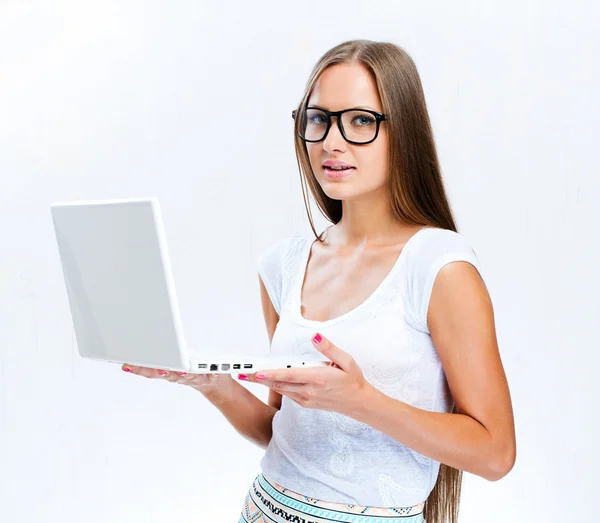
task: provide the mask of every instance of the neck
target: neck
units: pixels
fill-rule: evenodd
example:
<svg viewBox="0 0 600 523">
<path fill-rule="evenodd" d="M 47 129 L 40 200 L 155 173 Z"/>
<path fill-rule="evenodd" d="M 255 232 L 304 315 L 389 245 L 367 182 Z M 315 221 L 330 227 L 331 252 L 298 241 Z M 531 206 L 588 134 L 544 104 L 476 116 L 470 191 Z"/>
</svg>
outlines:
<svg viewBox="0 0 600 523">
<path fill-rule="evenodd" d="M 373 194 L 364 196 L 359 200 L 343 200 L 342 205 L 342 219 L 327 233 L 326 240 L 330 244 L 347 247 L 365 246 L 396 243 L 400 237 L 409 236 L 422 227 L 403 223 L 394 215 L 388 198 Z"/>
</svg>

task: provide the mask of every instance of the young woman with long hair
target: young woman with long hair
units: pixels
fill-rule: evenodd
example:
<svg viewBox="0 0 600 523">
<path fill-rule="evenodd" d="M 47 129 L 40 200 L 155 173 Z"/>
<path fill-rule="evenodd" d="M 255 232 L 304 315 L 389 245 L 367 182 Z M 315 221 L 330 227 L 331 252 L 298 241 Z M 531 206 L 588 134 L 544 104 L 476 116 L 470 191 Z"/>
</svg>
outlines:
<svg viewBox="0 0 600 523">
<path fill-rule="evenodd" d="M 391 43 L 356 40 L 342 43 L 325 53 L 314 67 L 299 104 L 293 112 L 295 145 L 308 217 L 314 236 L 298 235 L 282 239 L 261 255 L 258 265 L 261 298 L 272 354 L 324 354 L 331 362 L 327 366 L 272 370 L 237 377 L 270 387 L 267 405 L 228 375 L 194 376 L 128 367 L 134 372 L 190 385 L 201 391 L 245 437 L 266 449 L 260 472 L 248 491 L 239 522 L 352 522 L 457 523 L 463 470 L 495 482 L 507 474 L 515 463 L 516 443 L 510 395 L 497 344 L 492 305 L 480 264 L 470 243 L 458 230 L 446 195 L 421 82 L 414 62 L 403 49 Z M 331 225 L 317 234 L 310 212 L 309 192 Z"/>
</svg>

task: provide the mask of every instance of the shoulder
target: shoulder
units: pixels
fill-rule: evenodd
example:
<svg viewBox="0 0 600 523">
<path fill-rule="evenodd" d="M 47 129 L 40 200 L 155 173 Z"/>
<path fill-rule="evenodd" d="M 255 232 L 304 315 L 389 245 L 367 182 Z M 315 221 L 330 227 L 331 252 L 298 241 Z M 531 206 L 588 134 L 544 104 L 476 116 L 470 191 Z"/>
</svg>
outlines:
<svg viewBox="0 0 600 523">
<path fill-rule="evenodd" d="M 409 272 L 416 277 L 434 276 L 437 269 L 453 261 L 462 260 L 471 262 L 475 267 L 480 264 L 471 242 L 464 235 L 451 230 L 439 228 L 427 228 L 418 233 L 408 245 L 407 263 Z"/>
<path fill-rule="evenodd" d="M 264 248 L 260 252 L 258 258 L 259 263 L 262 261 L 271 260 L 275 258 L 280 258 L 286 250 L 292 238 L 291 236 L 287 236 L 289 237 L 282 238 L 270 243 Z"/>
<path fill-rule="evenodd" d="M 300 235 L 290 235 L 269 244 L 266 248 L 261 251 L 258 257 L 257 264 L 259 268 L 259 273 L 261 267 L 271 267 L 283 264 L 285 259 L 295 252 L 302 248 L 302 247 L 308 239 L 304 236 Z"/>
<path fill-rule="evenodd" d="M 421 258 L 445 252 L 473 250 L 468 239 L 462 234 L 448 229 L 428 227 L 418 233 L 418 237 L 415 238 L 414 245 L 410 245 L 410 253 L 412 258 Z"/>
<path fill-rule="evenodd" d="M 280 314 L 292 281 L 294 277 L 295 269 L 301 258 L 303 252 L 309 241 L 309 237 L 302 235 L 294 235 L 285 237 L 274 242 L 261 252 L 256 263 L 257 270 L 265 288 L 277 313 Z"/>
<path fill-rule="evenodd" d="M 451 230 L 436 228 L 429 228 L 422 231 L 410 246 L 407 258 L 407 278 L 411 309 L 416 327 L 427 332 L 427 314 L 434 285 L 437 279 L 442 279 L 442 272 L 444 280 L 452 280 L 458 283 L 466 278 L 480 277 L 484 279 L 481 264 L 469 239 L 462 234 Z M 461 266 L 454 266 L 450 269 L 441 270 L 453 262 L 467 262 Z"/>
<path fill-rule="evenodd" d="M 271 243 L 259 253 L 258 257 L 255 264 L 263 280 L 272 279 L 280 279 L 285 267 L 291 266 L 293 260 L 299 257 L 308 240 L 307 236 L 295 234 L 281 238 Z"/>
</svg>

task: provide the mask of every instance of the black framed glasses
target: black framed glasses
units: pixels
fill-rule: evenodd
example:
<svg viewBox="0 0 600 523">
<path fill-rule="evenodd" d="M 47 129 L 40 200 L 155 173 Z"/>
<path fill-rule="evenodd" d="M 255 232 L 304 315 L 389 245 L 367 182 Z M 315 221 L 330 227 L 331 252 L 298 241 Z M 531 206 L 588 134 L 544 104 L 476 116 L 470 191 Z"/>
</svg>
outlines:
<svg viewBox="0 0 600 523">
<path fill-rule="evenodd" d="M 344 139 L 348 142 L 354 144 L 367 144 L 372 142 L 377 138 L 381 122 L 387 120 L 387 116 L 381 113 L 367 109 L 353 108 L 337 111 L 329 111 L 318 108 L 303 108 L 298 115 L 298 110 L 292 111 L 292 117 L 295 121 L 299 116 L 298 134 L 304 141 L 313 143 L 323 141 L 331 128 L 331 117 L 337 117 L 337 125 Z"/>
</svg>

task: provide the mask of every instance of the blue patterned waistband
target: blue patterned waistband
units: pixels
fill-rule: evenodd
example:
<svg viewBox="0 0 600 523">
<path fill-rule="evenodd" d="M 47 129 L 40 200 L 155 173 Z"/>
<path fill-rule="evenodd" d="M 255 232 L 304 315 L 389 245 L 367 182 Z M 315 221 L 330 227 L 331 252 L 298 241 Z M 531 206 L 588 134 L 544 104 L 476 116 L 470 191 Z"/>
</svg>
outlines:
<svg viewBox="0 0 600 523">
<path fill-rule="evenodd" d="M 319 501 L 291 491 L 266 478 L 263 474 L 259 474 L 254 481 L 248 493 L 239 523 L 331 523 L 335 522 L 358 523 L 423 523 L 423 504 L 414 507 L 398 508 L 370 507 Z"/>
</svg>

